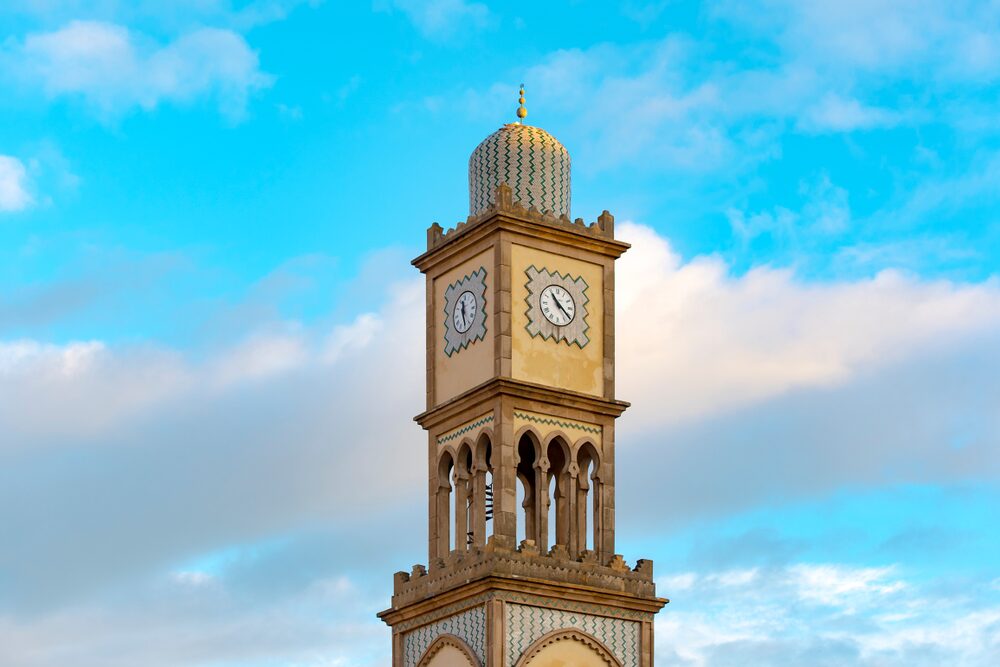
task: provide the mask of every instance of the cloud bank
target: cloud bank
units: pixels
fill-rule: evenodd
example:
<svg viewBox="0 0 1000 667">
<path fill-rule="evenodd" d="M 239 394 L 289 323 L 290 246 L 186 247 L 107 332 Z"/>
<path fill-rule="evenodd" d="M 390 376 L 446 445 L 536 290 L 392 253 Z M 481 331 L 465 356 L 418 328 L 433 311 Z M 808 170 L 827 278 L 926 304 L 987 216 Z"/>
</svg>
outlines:
<svg viewBox="0 0 1000 667">
<path fill-rule="evenodd" d="M 0 344 L 0 521 L 19 537 L 0 550 L 0 662 L 16 665 L 62 665 L 70 647 L 86 656 L 81 665 L 139 661 L 156 635 L 197 637 L 168 655 L 192 665 L 263 663 L 291 653 L 303 664 L 328 664 L 331 655 L 355 664 L 383 660 L 388 644 L 370 615 L 386 600 L 390 571 L 423 559 L 423 436 L 409 418 L 422 409 L 423 288 L 417 280 L 393 287 L 384 307 L 333 329 L 273 322 L 198 358 L 154 346 L 111 346 L 96 340 L 54 346 L 24 339 Z M 717 257 L 682 261 L 664 238 L 644 226 L 623 224 L 619 235 L 635 245 L 619 263 L 619 395 L 635 402 L 619 429 L 619 488 L 622 531 L 642 523 L 647 534 L 662 534 L 694 517 L 718 517 L 785 499 L 819 498 L 843 488 L 913 482 L 998 481 L 1000 421 L 995 413 L 1000 333 L 1000 284 L 929 282 L 890 272 L 859 282 L 819 285 L 800 282 L 789 272 L 760 269 L 735 278 Z M 791 570 L 773 575 L 812 605 L 826 605 L 843 593 L 889 599 L 898 592 L 891 571 L 842 572 L 834 562 L 827 570 Z M 694 664 L 727 664 L 721 656 L 748 640 L 748 628 L 708 634 L 708 618 L 665 616 L 663 636 L 702 636 Z M 337 596 L 353 587 L 375 592 L 334 616 L 302 620 L 301 613 L 338 606 Z M 755 655 L 812 655 L 788 648 L 753 625 Z M 653 481 L 663 492 L 653 517 L 636 490 Z M 282 632 L 297 627 L 309 637 L 293 651 Z M 846 647 L 842 657 L 874 655 L 867 645 Z M 746 599 L 747 613 L 785 598 L 777 592 L 770 602 Z M 335 625 L 350 621 L 361 635 L 345 635 Z M 825 576 L 861 583 L 824 586 Z M 147 638 L 141 647 L 128 638 L 133 631 Z M 902 653 L 879 664 L 905 664 Z M 253 610 L 235 611 L 249 599 Z"/>
</svg>

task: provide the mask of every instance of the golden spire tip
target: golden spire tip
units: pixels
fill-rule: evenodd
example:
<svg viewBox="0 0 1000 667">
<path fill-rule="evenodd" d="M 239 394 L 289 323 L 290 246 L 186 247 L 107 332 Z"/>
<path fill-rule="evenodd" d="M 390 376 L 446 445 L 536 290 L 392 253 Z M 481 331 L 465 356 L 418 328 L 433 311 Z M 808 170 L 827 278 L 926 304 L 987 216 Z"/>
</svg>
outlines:
<svg viewBox="0 0 1000 667">
<path fill-rule="evenodd" d="M 522 83 L 520 87 L 519 94 L 519 106 L 517 110 L 516 109 L 516 114 L 519 120 L 516 122 L 520 123 L 528 114 L 526 107 L 524 106 L 525 102 L 524 91 L 524 84 Z"/>
</svg>

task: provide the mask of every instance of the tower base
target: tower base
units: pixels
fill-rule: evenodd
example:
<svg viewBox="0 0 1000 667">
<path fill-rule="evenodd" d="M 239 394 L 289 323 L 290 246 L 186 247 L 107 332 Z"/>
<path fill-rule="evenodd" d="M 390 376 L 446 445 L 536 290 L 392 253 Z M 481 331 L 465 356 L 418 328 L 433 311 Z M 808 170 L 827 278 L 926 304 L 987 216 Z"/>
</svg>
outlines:
<svg viewBox="0 0 1000 667">
<path fill-rule="evenodd" d="M 538 554 L 529 542 L 516 551 L 499 550 L 492 546 L 454 553 L 432 565 L 430 572 L 418 564 L 411 573 L 398 572 L 395 577 L 392 607 L 378 614 L 392 629 L 393 667 L 541 667 L 566 663 L 582 667 L 653 667 L 653 616 L 669 601 L 656 597 L 651 561 L 641 561 L 631 570 L 619 555 L 602 565 L 588 552 L 575 561 L 565 557 L 565 550 L 557 546 L 548 554 Z"/>
</svg>

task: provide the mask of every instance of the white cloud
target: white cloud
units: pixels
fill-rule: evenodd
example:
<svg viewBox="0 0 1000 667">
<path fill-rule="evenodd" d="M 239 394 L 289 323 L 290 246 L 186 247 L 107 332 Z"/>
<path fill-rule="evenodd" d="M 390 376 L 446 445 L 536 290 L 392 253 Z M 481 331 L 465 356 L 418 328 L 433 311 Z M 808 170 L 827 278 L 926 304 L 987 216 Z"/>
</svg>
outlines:
<svg viewBox="0 0 1000 667">
<path fill-rule="evenodd" d="M 619 392 L 624 396 L 658 396 L 658 401 L 634 407 L 637 430 L 706 417 L 799 389 L 847 383 L 858 373 L 889 365 L 934 344 L 955 344 L 966 336 L 1000 331 L 1000 285 L 996 280 L 978 285 L 959 285 L 946 282 L 924 283 L 888 270 L 871 279 L 845 283 L 811 284 L 798 281 L 790 271 L 757 267 L 738 279 L 729 275 L 728 268 L 720 258 L 701 257 L 684 264 L 666 241 L 649 228 L 626 223 L 619 226 L 618 235 L 635 246 L 618 262 L 618 349 L 629 352 L 618 357 Z"/>
<path fill-rule="evenodd" d="M 0 212 L 20 211 L 32 205 L 34 200 L 29 190 L 27 171 L 24 164 L 17 158 L 5 155 L 0 155 Z"/>
<path fill-rule="evenodd" d="M 262 380 L 298 368 L 311 361 L 306 345 L 306 341 L 294 330 L 285 332 L 256 334 L 225 352 L 214 362 L 208 372 L 213 385 L 223 387 L 230 385 Z"/>
<path fill-rule="evenodd" d="M 376 314 L 366 313 L 358 317 L 353 323 L 336 327 L 331 333 L 326 343 L 324 357 L 329 362 L 333 362 L 350 353 L 355 353 L 365 348 L 382 327 L 382 322 Z"/>
<path fill-rule="evenodd" d="M 165 102 L 185 104 L 201 97 L 212 97 L 227 117 L 236 121 L 243 116 L 249 96 L 271 84 L 271 77 L 260 71 L 257 55 L 240 35 L 228 29 L 199 28 L 183 34 L 167 44 L 158 44 L 151 38 L 121 25 L 98 21 L 73 21 L 56 31 L 30 34 L 8 47 L 6 58 L 9 68 L 28 86 L 38 86 L 51 98 L 81 98 L 104 118 L 113 118 L 137 108 L 151 110 Z"/>
<path fill-rule="evenodd" d="M 893 126 L 901 120 L 901 115 L 891 110 L 867 106 L 856 99 L 844 98 L 834 93 L 828 93 L 814 106 L 807 108 L 799 122 L 800 126 L 811 131 L 826 131 L 843 132 Z"/>
<path fill-rule="evenodd" d="M 857 598 L 869 599 L 894 593 L 901 591 L 906 585 L 900 580 L 886 580 L 894 572 L 892 567 L 846 567 L 834 564 L 798 564 L 790 568 L 790 578 L 798 590 L 798 595 L 802 599 L 828 605 L 837 605 L 848 607 Z"/>
<path fill-rule="evenodd" d="M 713 10 L 715 16 L 729 20 L 745 28 L 754 28 L 779 44 L 790 56 L 830 72 L 841 71 L 919 74 L 925 76 L 930 72 L 953 78 L 994 77 L 1000 70 L 995 59 L 988 61 L 996 51 L 1000 29 L 1000 17 L 990 3 L 959 2 L 941 3 L 930 0 L 848 0 L 832 3 L 821 0 L 763 0 L 759 2 L 719 2 Z"/>
<path fill-rule="evenodd" d="M 63 377 L 74 377 L 92 366 L 98 357 L 106 352 L 106 346 L 98 341 L 76 342 L 61 346 L 49 344 L 43 344 L 29 340 L 0 343 L 0 377 L 9 383 L 12 377 L 22 372 L 36 376 L 40 374 L 54 374 Z"/>
<path fill-rule="evenodd" d="M 303 651 L 345 656 L 352 665 L 381 660 L 389 643 L 370 614 L 384 599 L 359 600 L 346 626 L 330 623 L 325 611 L 303 625 L 316 600 L 337 602 L 344 572 L 382 572 L 421 559 L 424 503 L 423 435 L 409 418 L 422 410 L 424 286 L 415 279 L 392 289 L 386 306 L 338 327 L 262 326 L 201 358 L 166 349 L 85 342 L 61 345 L 9 341 L 0 348 L 0 456 L 0 524 L 28 527 L 0 553 L 0 571 L 8 573 L 0 622 L 0 662 L 20 664 L 31 647 L 46 646 L 31 665 L 64 664 L 67 646 L 102 665 L 113 652 L 120 664 L 133 664 L 154 645 L 160 664 L 212 664 L 287 656 L 305 662 Z M 719 258 L 703 257 L 684 263 L 665 240 L 646 227 L 622 223 L 618 235 L 634 245 L 621 261 L 618 276 L 618 395 L 633 402 L 618 431 L 619 507 L 638 506 L 627 494 L 655 483 L 661 494 L 652 518 L 631 510 L 618 516 L 620 527 L 641 519 L 648 536 L 680 517 L 746 510 L 777 496 L 789 498 L 889 480 L 993 479 L 1000 475 L 996 454 L 995 346 L 1000 330 L 1000 285 L 926 282 L 889 273 L 864 281 L 818 285 L 799 282 L 791 273 L 761 268 L 736 278 Z M 893 570 L 826 564 L 781 570 L 737 564 L 714 572 L 686 572 L 660 580 L 666 596 L 674 586 L 688 601 L 712 591 L 733 605 L 718 613 L 696 611 L 677 599 L 660 622 L 661 660 L 676 650 L 696 664 L 726 664 L 720 653 L 741 643 L 805 658 L 812 634 L 787 606 L 790 602 L 851 613 L 884 612 L 897 597 L 912 594 Z M 216 551 L 310 530 L 319 524 L 328 537 L 251 558 L 230 560 L 218 571 L 188 564 Z M 109 592 L 140 590 L 167 573 L 171 593 L 144 593 L 141 613 Z M 973 427 L 960 451 L 939 437 L 938 423 Z M 940 352 L 965 355 L 959 378 L 940 372 Z M 168 650 L 157 638 L 189 635 L 195 626 L 202 641 Z M 788 624 L 803 634 L 794 639 L 767 634 Z M 969 613 L 957 607 L 941 619 L 957 623 Z M 853 643 L 857 656 L 880 650 Z"/>
<path fill-rule="evenodd" d="M 478 2 L 466 2 L 466 0 L 391 0 L 391 5 L 404 13 L 424 36 L 434 38 L 443 38 L 453 36 L 460 30 L 467 28 L 477 29 L 486 26 L 490 20 L 490 12 L 486 4 Z M 384 8 L 384 4 L 375 5 Z"/>
<path fill-rule="evenodd" d="M 657 665 L 685 664 L 697 667 L 724 665 L 856 665 L 860 667 L 953 664 L 986 667 L 995 659 L 996 646 L 991 644 L 1000 615 L 1000 607 L 974 600 L 960 592 L 952 594 L 930 593 L 937 582 L 919 583 L 892 576 L 893 567 L 864 567 L 835 563 L 799 563 L 762 571 L 752 587 L 719 586 L 726 572 L 703 572 L 692 587 L 674 594 L 662 587 L 657 592 L 674 598 L 656 619 Z M 879 610 L 905 610 L 905 614 L 879 614 Z"/>
</svg>

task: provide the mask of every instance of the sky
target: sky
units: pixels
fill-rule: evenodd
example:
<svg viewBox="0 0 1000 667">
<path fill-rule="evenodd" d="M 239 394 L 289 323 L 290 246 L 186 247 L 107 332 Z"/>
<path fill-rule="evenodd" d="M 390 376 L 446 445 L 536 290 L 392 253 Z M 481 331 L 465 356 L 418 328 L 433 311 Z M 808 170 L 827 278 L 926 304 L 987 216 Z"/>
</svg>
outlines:
<svg viewBox="0 0 1000 667">
<path fill-rule="evenodd" d="M 617 396 L 633 405 L 618 422 L 617 546 L 626 559 L 653 558 L 659 594 L 672 600 L 656 621 L 657 667 L 1000 665 L 1000 122 L 1000 4 L 911 0 L 483 3 L 460 0 L 333 2 L 190 0 L 7 0 L 0 9 L 0 664 L 13 667 L 316 667 L 389 665 L 389 631 L 374 615 L 390 604 L 392 572 L 426 561 L 423 432 L 410 419 L 423 409 L 423 286 L 409 260 L 420 253 L 431 222 L 451 226 L 467 216 L 467 159 L 478 142 L 514 116 L 517 86 L 525 83 L 530 122 L 555 134 L 573 157 L 573 214 L 590 221 L 609 208 L 630 248 L 617 265 Z"/>
</svg>

